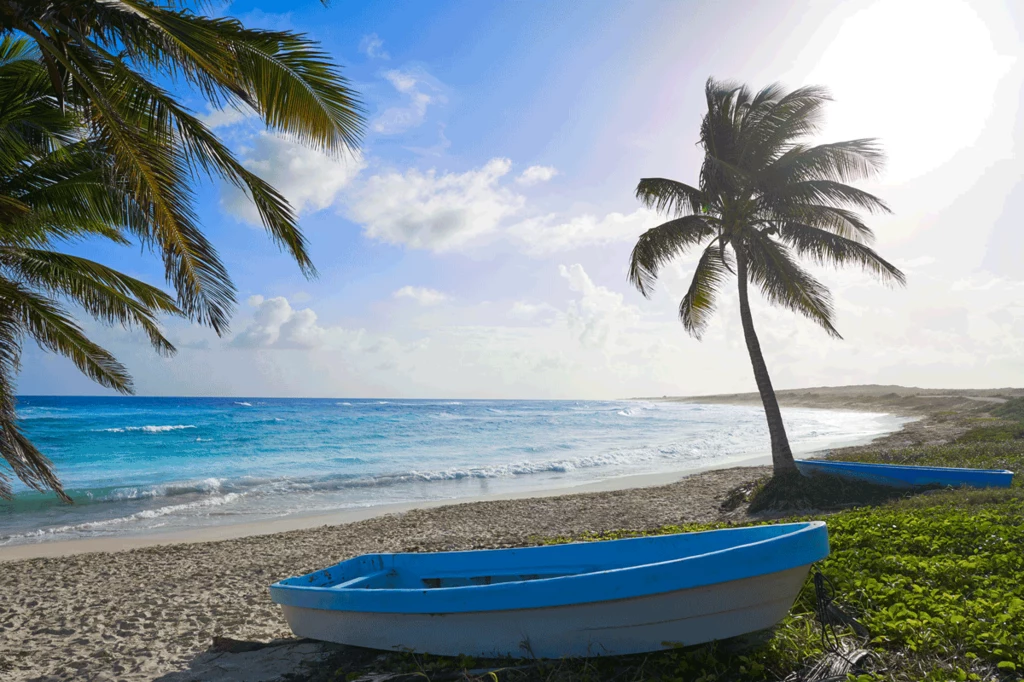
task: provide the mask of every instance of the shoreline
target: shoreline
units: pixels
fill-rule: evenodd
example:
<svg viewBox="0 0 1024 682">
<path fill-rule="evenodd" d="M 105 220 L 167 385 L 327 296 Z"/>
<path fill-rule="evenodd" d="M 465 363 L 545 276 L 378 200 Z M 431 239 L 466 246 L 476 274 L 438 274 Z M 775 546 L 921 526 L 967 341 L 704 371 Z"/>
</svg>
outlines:
<svg viewBox="0 0 1024 682">
<path fill-rule="evenodd" d="M 0 546 L 0 563 L 40 558 L 57 558 L 81 554 L 119 552 L 157 546 L 215 542 L 329 526 L 349 524 L 384 516 L 408 513 L 412 511 L 508 500 L 523 500 L 666 486 L 703 472 L 766 466 L 771 464 L 771 454 L 746 454 L 705 465 L 654 473 L 632 474 L 575 484 L 489 494 L 394 503 L 323 512 L 316 512 L 263 520 L 205 526 L 189 529 L 161 532 L 147 532 L 131 535 L 32 542 Z M 794 451 L 798 457 L 814 458 L 833 449 L 863 446 L 899 432 L 910 422 L 905 421 L 891 431 L 879 434 L 837 438 L 822 447 Z M 906 419 L 896 414 L 875 412 L 896 418 Z M 727 404 L 694 401 L 694 404 Z M 850 408 L 849 411 L 870 412 Z M 804 406 L 788 406 L 809 409 Z"/>
<path fill-rule="evenodd" d="M 462 497 L 386 504 L 322 513 L 303 514 L 276 519 L 210 526 L 162 533 L 156 532 L 130 536 L 74 539 L 0 546 L 0 563 L 40 558 L 57 558 L 97 552 L 105 553 L 127 551 L 140 548 L 225 541 L 324 527 L 343 525 L 415 511 L 499 501 L 518 501 L 604 492 L 611 492 L 663 486 L 706 471 L 766 466 L 771 464 L 771 457 L 762 455 L 715 465 L 661 473 L 628 475 L 570 486 Z"/>
<path fill-rule="evenodd" d="M 304 528 L 277 532 L 277 527 L 261 523 L 264 534 L 208 541 L 185 540 L 128 548 L 118 539 L 121 551 L 80 553 L 4 561 L 0 587 L 7 596 L 0 618 L 0 676 L 12 682 L 115 679 L 133 682 L 210 682 L 224 679 L 227 669 L 238 673 L 233 679 L 270 681 L 324 658 L 324 646 L 295 640 L 278 606 L 269 599 L 267 586 L 281 579 L 314 571 L 360 554 L 462 550 L 530 546 L 551 538 L 575 539 L 613 531 L 640 532 L 674 525 L 747 522 L 779 518 L 786 513 L 754 514 L 744 505 L 728 504 L 738 488 L 746 488 L 772 472 L 769 466 L 736 466 L 734 462 L 668 482 L 656 480 L 603 482 L 609 490 L 585 491 L 582 486 L 527 497 L 445 502 L 334 525 L 308 526 L 328 519 L 303 519 Z M 967 398 L 908 399 L 901 410 L 883 408 L 886 399 L 856 402 L 863 412 L 888 412 L 915 418 L 896 431 L 841 451 L 876 450 L 953 440 L 992 405 Z M 284 641 L 287 645 L 249 653 L 227 654 L 211 644 L 217 636 L 248 642 Z M 7 550 L 27 551 L 46 545 L 20 545 Z M 272 664 L 279 674 L 266 674 Z"/>
</svg>

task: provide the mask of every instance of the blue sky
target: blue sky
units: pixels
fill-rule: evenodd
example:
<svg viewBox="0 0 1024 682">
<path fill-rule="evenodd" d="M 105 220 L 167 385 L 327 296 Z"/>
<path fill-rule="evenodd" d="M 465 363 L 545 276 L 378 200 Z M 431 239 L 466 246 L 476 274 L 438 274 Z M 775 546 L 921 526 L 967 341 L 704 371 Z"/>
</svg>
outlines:
<svg viewBox="0 0 1024 682">
<path fill-rule="evenodd" d="M 143 395 L 562 397 L 592 398 L 753 390 L 753 383 L 730 288 L 703 343 L 687 337 L 674 316 L 694 259 L 684 259 L 666 271 L 656 296 L 646 301 L 625 282 L 626 260 L 636 236 L 659 221 L 632 198 L 638 178 L 663 175 L 694 183 L 701 159 L 695 146 L 706 77 L 737 79 L 756 87 L 775 81 L 829 85 L 836 98 L 822 141 L 878 135 L 891 155 L 888 173 L 864 186 L 890 202 L 896 213 L 875 221 L 879 251 L 908 271 L 907 289 L 888 290 L 857 271 L 820 273 L 835 292 L 842 342 L 787 312 L 755 305 L 756 319 L 776 386 L 874 382 L 942 386 L 995 386 L 1024 384 L 1024 188 L 1020 156 L 1021 7 L 1008 0 L 861 0 L 842 4 L 804 2 L 735 4 L 708 2 L 561 3 L 405 2 L 354 3 L 236 1 L 215 9 L 253 26 L 299 30 L 322 42 L 366 101 L 369 129 L 360 154 L 339 161 L 263 131 L 258 120 L 185 96 L 250 167 L 278 186 L 298 209 L 321 277 L 309 282 L 255 225 L 244 199 L 213 183 L 199 187 L 201 219 L 234 277 L 240 295 L 231 333 L 219 340 L 211 331 L 173 319 L 165 326 L 181 352 L 173 359 L 157 359 L 137 335 L 88 323 L 87 328 L 129 366 Z M 65 361 L 28 348 L 19 387 L 23 394 L 102 394 Z M 74 249 L 155 283 L 163 281 L 158 262 L 148 254 L 86 244 Z"/>
</svg>

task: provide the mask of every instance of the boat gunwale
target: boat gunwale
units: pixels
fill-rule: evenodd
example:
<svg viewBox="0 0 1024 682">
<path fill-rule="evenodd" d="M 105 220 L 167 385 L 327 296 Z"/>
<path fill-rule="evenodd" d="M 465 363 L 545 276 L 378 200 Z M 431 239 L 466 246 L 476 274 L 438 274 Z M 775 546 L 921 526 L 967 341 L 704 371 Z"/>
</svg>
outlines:
<svg viewBox="0 0 1024 682">
<path fill-rule="evenodd" d="M 389 613 L 449 613 L 547 608 L 634 598 L 703 587 L 771 574 L 811 564 L 829 555 L 827 529 L 824 521 L 810 521 L 719 529 L 662 536 L 646 536 L 595 542 L 572 542 L 557 547 L 606 545 L 691 535 L 745 531 L 766 526 L 790 526 L 792 530 L 773 536 L 709 551 L 665 560 L 532 580 L 508 581 L 483 585 L 465 585 L 445 587 L 356 588 L 294 584 L 319 572 L 287 578 L 270 586 L 272 600 L 283 605 L 335 611 Z M 737 565 L 747 567 L 757 563 L 724 560 L 728 555 L 759 554 L 764 565 L 764 546 L 796 545 L 768 562 L 770 570 L 758 569 L 750 570 L 736 569 Z M 663 575 L 669 569 L 688 564 L 699 568 L 682 577 Z M 369 557 L 380 559 L 415 556 L 419 553 L 366 554 L 348 560 Z M 461 551 L 424 553 L 435 556 L 493 552 L 506 550 L 481 549 Z M 627 576 L 631 574 L 649 573 L 644 580 L 630 581 Z M 340 562 L 322 571 L 331 571 L 346 562 Z M 522 592 L 533 593 L 533 599 L 524 598 Z M 646 583 L 646 589 L 637 589 L 636 583 Z M 514 550 L 543 549 L 536 548 L 507 548 Z M 471 597 L 475 604 L 467 603 L 465 597 Z M 555 595 L 543 595 L 549 591 L 557 591 Z"/>
</svg>

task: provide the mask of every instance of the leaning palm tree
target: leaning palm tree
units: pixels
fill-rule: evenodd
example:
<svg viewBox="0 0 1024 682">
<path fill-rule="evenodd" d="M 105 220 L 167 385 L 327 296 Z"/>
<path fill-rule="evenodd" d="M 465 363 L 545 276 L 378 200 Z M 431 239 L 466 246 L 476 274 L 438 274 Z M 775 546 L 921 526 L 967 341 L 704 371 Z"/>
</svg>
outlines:
<svg viewBox="0 0 1024 682">
<path fill-rule="evenodd" d="M 847 183 L 878 173 L 884 157 L 875 139 L 862 139 L 810 146 L 805 139 L 819 130 L 823 107 L 831 98 L 821 87 L 802 87 L 787 93 L 776 83 L 753 95 L 745 86 L 709 80 L 706 86 L 707 110 L 699 133 L 704 159 L 697 187 L 664 178 L 641 179 L 635 194 L 645 206 L 671 215 L 673 219 L 642 234 L 632 252 L 628 278 L 646 296 L 650 296 L 660 268 L 688 249 L 704 245 L 689 288 L 678 308 L 684 330 L 700 340 L 715 308 L 715 298 L 732 274 L 737 278 L 742 327 L 757 386 L 767 416 L 775 475 L 796 471 L 781 414 L 754 327 L 748 297 L 748 284 L 755 284 L 770 303 L 783 306 L 814 320 L 831 336 L 841 338 L 834 325 L 834 312 L 828 289 L 798 264 L 797 256 L 825 265 L 858 265 L 887 282 L 904 284 L 904 274 L 869 247 L 874 235 L 857 211 L 889 212 L 884 201 Z"/>
<path fill-rule="evenodd" d="M 158 327 L 159 314 L 182 314 L 172 298 L 159 289 L 91 260 L 53 250 L 57 244 L 95 236 L 127 244 L 121 225 L 147 226 L 153 220 L 140 206 L 127 183 L 119 183 L 112 177 L 113 160 L 101 145 L 82 135 L 81 121 L 59 107 L 46 71 L 29 41 L 8 36 L 0 39 L 0 455 L 25 484 L 40 491 L 50 489 L 67 499 L 49 461 L 24 435 L 17 420 L 14 384 L 23 342 L 28 337 L 45 349 L 67 356 L 82 372 L 104 386 L 127 394 L 133 388 L 127 370 L 107 351 L 88 339 L 64 305 L 69 302 L 102 322 L 140 329 L 159 353 L 167 355 L 175 350 Z M 9 478 L 0 471 L 0 498 L 12 494 Z"/>
<path fill-rule="evenodd" d="M 193 182 L 200 176 L 217 176 L 239 187 L 252 199 L 267 230 L 308 275 L 315 272 L 291 206 L 276 190 L 244 167 L 221 141 L 179 100 L 155 81 L 158 77 L 190 88 L 213 105 L 248 108 L 260 115 L 268 126 L 322 150 L 339 154 L 356 147 L 363 128 L 362 105 L 337 67 L 317 45 L 299 33 L 246 28 L 235 19 L 206 17 L 191 10 L 196 0 L 3 0 L 0 4 L 0 35 L 24 34 L 36 43 L 60 105 L 74 110 L 112 160 L 114 175 L 130 190 L 151 221 L 128 225 L 138 239 L 161 253 L 168 279 L 178 294 L 178 305 L 190 318 L 224 333 L 234 301 L 234 288 L 224 266 L 203 233 L 194 210 Z"/>
</svg>

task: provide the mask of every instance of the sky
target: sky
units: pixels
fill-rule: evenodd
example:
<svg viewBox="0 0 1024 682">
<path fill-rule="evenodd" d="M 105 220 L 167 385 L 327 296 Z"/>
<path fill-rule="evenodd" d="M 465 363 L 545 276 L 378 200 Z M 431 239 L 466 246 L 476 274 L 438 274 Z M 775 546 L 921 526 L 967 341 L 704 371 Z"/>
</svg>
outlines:
<svg viewBox="0 0 1024 682">
<path fill-rule="evenodd" d="M 279 188 L 298 211 L 320 276 L 308 281 L 265 235 L 245 197 L 211 181 L 198 186 L 200 220 L 231 272 L 239 294 L 230 332 L 222 336 L 183 320 L 165 319 L 165 331 L 180 351 L 172 358 L 157 357 L 140 334 L 83 320 L 90 334 L 127 364 L 141 395 L 526 398 L 592 399 L 755 391 L 732 281 L 702 341 L 687 336 L 676 316 L 697 256 L 692 253 L 663 270 L 653 297 L 645 299 L 626 280 L 628 257 L 638 235 L 664 220 L 633 198 L 638 179 L 660 175 L 696 185 L 701 158 L 697 143 L 707 77 L 736 80 L 756 89 L 770 83 L 825 85 L 834 95 L 819 142 L 877 136 L 890 158 L 884 174 L 859 185 L 888 201 L 894 214 L 871 218 L 877 250 L 907 273 L 907 287 L 892 289 L 857 270 L 812 269 L 833 291 L 841 340 L 831 338 L 811 322 L 753 296 L 752 313 L 776 388 L 872 383 L 958 388 L 1024 386 L 1024 120 L 1019 111 L 1024 82 L 1024 4 L 1013 0 L 876 0 L 745 3 L 594 0 L 586 3 L 336 2 L 326 9 L 316 0 L 240 0 L 212 8 L 250 26 L 302 31 L 323 44 L 364 99 L 368 132 L 358 153 L 331 158 L 264 130 L 258 119 L 234 110 L 214 111 L 194 93 L 182 96 L 252 169 Z M 18 390 L 23 394 L 106 394 L 62 359 L 27 346 Z M 105 245 L 78 244 L 69 249 L 161 285 L 163 270 L 152 254 Z"/>
</svg>

